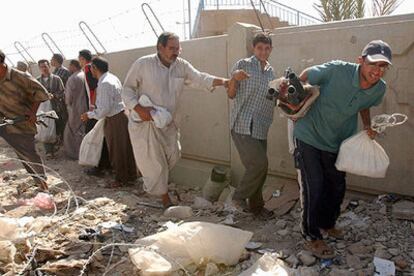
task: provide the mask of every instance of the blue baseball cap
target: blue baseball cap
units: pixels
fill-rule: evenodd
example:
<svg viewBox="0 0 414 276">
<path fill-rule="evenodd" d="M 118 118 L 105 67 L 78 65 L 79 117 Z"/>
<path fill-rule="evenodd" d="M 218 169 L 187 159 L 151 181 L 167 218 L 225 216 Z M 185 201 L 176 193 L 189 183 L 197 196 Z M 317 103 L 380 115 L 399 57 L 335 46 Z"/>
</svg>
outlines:
<svg viewBox="0 0 414 276">
<path fill-rule="evenodd" d="M 366 57 L 369 62 L 377 62 L 382 61 L 386 62 L 391 65 L 393 64 L 391 63 L 392 57 L 392 52 L 390 46 L 385 42 L 381 40 L 374 40 L 370 42 L 364 47 L 364 48 L 362 52 L 362 57 Z"/>
</svg>

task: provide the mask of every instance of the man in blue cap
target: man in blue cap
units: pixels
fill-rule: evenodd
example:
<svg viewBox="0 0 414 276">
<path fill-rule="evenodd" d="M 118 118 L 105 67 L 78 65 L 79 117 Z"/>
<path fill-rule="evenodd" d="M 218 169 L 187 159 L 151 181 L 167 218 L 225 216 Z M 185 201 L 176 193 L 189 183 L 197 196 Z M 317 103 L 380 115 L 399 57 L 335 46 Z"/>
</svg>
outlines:
<svg viewBox="0 0 414 276">
<path fill-rule="evenodd" d="M 320 95 L 304 118 L 297 121 L 295 125 L 294 136 L 296 140 L 295 161 L 296 166 L 301 172 L 300 178 L 302 211 L 302 232 L 306 240 L 305 248 L 313 252 L 315 256 L 322 258 L 330 258 L 334 256 L 334 251 L 323 240 L 322 231 L 337 239 L 344 237 L 342 231 L 334 227 L 340 212 L 340 206 L 343 200 L 346 188 L 345 173 L 336 169 L 335 164 L 339 147 L 343 141 L 357 132 L 358 117 L 360 113 L 364 128 L 373 140 L 376 134 L 370 127 L 370 107 L 380 105 L 386 90 L 386 83 L 382 78 L 391 63 L 392 55 L 390 45 L 380 40 L 374 40 L 367 44 L 358 58 L 358 64 L 341 61 L 333 61 L 305 69 L 300 76 L 301 81 L 320 86 Z"/>
</svg>

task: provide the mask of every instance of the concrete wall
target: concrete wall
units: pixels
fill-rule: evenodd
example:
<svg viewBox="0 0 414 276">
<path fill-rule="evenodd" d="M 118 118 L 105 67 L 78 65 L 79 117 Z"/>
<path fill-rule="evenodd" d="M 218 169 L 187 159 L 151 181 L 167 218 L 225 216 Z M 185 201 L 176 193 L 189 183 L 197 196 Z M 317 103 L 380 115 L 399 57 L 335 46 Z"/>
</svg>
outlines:
<svg viewBox="0 0 414 276">
<path fill-rule="evenodd" d="M 350 188 L 367 192 L 380 193 L 391 192 L 414 196 L 414 144 L 411 139 L 414 135 L 414 96 L 410 78 L 414 73 L 414 14 L 399 16 L 357 20 L 301 27 L 290 27 L 274 29 L 272 37 L 274 46 L 270 61 L 278 76 L 289 66 L 298 72 L 309 66 L 335 59 L 355 61 L 366 43 L 374 39 L 382 39 L 391 44 L 394 53 L 393 66 L 385 76 L 388 86 L 387 92 L 383 105 L 373 110 L 373 114 L 398 112 L 407 114 L 410 120 L 402 126 L 387 129 L 385 137 L 378 139 L 390 157 L 391 163 L 386 179 L 371 179 L 353 176 L 348 176 L 348 183 Z M 219 88 L 213 93 L 190 88 L 186 88 L 180 101 L 181 129 L 181 138 L 183 157 L 172 173 L 172 181 L 180 184 L 195 185 L 203 185 L 214 165 L 219 164 L 232 168 L 234 184 L 237 184 L 244 171 L 236 150 L 231 142 L 229 127 L 229 113 L 232 107 L 231 101 L 227 99 L 224 88 Z M 182 56 L 200 70 L 219 76 L 225 77 L 237 60 L 251 55 L 251 41 L 254 34 L 260 29 L 256 26 L 237 23 L 230 28 L 227 35 L 197 39 L 182 42 L 183 51 Z M 296 176 L 292 160 L 287 149 L 286 119 L 282 118 L 275 111 L 274 122 L 269 132 L 269 174 L 268 185 L 280 181 L 294 180 Z M 139 57 L 155 52 L 155 47 L 149 47 L 106 54 L 111 70 L 123 80 L 131 64 Z"/>
<path fill-rule="evenodd" d="M 393 67 L 387 72 L 385 79 L 389 85 L 383 105 L 373 109 L 373 114 L 401 112 L 412 118 L 414 97 L 409 84 L 409 78 L 414 72 L 414 14 L 410 15 L 396 16 L 348 21 L 302 27 L 288 27 L 274 30 L 272 37 L 275 45 L 270 60 L 278 75 L 282 75 L 284 70 L 290 65 L 297 73 L 309 66 L 336 59 L 340 59 L 353 62 L 357 58 L 365 44 L 374 39 L 382 39 L 388 42 L 392 46 L 394 54 Z M 348 175 L 348 185 L 351 189 L 375 193 L 391 192 L 410 195 L 414 195 L 414 188 L 412 181 L 414 174 L 414 151 L 413 142 L 408 138 L 414 135 L 413 121 L 409 120 L 405 125 L 387 130 L 386 136 L 377 140 L 383 146 L 392 161 L 386 179 L 372 179 Z M 287 150 L 286 129 L 286 119 L 279 116 L 276 111 L 274 118 L 274 122 L 269 132 L 269 175 L 294 178 L 296 174 L 293 166 L 292 159 Z M 228 69 L 237 59 L 251 55 L 249 44 L 254 33 L 259 28 L 248 25 L 237 24 L 228 30 Z M 243 171 L 237 152 L 231 144 L 231 165 L 235 182 L 239 181 Z"/>
<path fill-rule="evenodd" d="M 391 162 L 386 178 L 380 180 L 354 176 L 348 176 L 348 185 L 357 190 L 401 193 L 414 195 L 413 177 L 414 173 L 414 149 L 412 140 L 408 138 L 414 135 L 413 119 L 414 111 L 414 98 L 409 79 L 414 73 L 414 15 L 405 15 L 403 16 L 369 19 L 346 22 L 315 26 L 300 28 L 286 28 L 275 30 L 272 38 L 276 43 L 270 59 L 278 74 L 282 74 L 284 69 L 289 66 L 298 72 L 311 65 L 325 62 L 334 59 L 339 59 L 354 62 L 366 43 L 374 39 L 381 39 L 388 42 L 392 46 L 393 52 L 393 65 L 385 76 L 388 86 L 386 95 L 383 104 L 379 107 L 373 109 L 372 115 L 385 113 L 390 114 L 397 112 L 404 113 L 411 119 L 405 125 L 387 130 L 384 138 L 377 139 L 389 155 Z M 280 143 L 280 131 L 284 137 L 286 133 L 286 120 L 276 116 L 270 132 L 269 147 L 269 153 L 271 157 L 270 170 L 278 172 L 286 169 L 285 164 L 289 164 L 288 171 L 294 175 L 293 167 L 286 152 L 284 145 Z"/>
<path fill-rule="evenodd" d="M 205 10 L 201 11 L 200 16 L 199 23 L 196 30 L 195 37 L 201 37 L 221 35 L 227 33 L 228 29 L 236 22 L 242 22 L 250 24 L 260 25 L 257 19 L 256 13 L 252 9 L 238 10 Z M 288 26 L 289 25 L 286 21 L 281 21 L 276 17 L 270 17 L 270 23 L 268 16 L 259 12 L 259 16 L 264 28 L 266 29 L 270 29 Z"/>
</svg>

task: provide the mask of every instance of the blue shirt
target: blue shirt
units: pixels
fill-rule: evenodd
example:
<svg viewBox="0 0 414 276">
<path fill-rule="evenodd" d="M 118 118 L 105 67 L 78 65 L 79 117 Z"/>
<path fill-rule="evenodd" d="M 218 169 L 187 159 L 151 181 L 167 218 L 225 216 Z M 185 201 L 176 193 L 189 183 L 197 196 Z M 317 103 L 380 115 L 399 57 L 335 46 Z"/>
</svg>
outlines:
<svg viewBox="0 0 414 276">
<path fill-rule="evenodd" d="M 255 139 L 266 140 L 269 128 L 273 120 L 274 101 L 266 99 L 269 81 L 275 79 L 273 69 L 268 62 L 263 71 L 261 68 L 260 62 L 254 55 L 252 57 L 240 60 L 233 66 L 233 72 L 240 69 L 245 71 L 251 76 L 248 79 L 238 82 L 238 85 L 230 120 L 230 128 L 235 132 L 239 134 L 250 135 Z"/>
<path fill-rule="evenodd" d="M 308 82 L 312 85 L 320 85 L 320 95 L 304 118 L 298 120 L 295 125 L 294 134 L 296 138 L 321 150 L 335 153 L 337 153 L 341 142 L 357 132 L 358 116 L 359 111 L 381 104 L 386 89 L 386 85 L 385 81 L 381 79 L 373 87 L 366 89 L 360 88 L 359 69 L 359 65 L 357 64 L 340 61 L 334 61 L 312 67 L 308 72 Z"/>
</svg>

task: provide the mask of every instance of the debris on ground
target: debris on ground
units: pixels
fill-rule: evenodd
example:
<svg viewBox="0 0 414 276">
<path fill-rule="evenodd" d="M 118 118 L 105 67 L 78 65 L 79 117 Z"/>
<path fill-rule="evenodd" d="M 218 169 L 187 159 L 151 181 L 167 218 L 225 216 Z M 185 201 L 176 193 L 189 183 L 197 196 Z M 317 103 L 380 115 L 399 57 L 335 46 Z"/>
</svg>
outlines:
<svg viewBox="0 0 414 276">
<path fill-rule="evenodd" d="M 46 159 L 48 181 L 51 192 L 44 197 L 39 193 L 33 180 L 14 157 L 13 151 L 0 143 L 0 274 L 10 275 L 140 275 L 151 267 L 157 271 L 175 271 L 176 275 L 264 275 L 276 275 L 280 272 L 284 275 L 373 275 L 380 270 L 381 264 L 394 265 L 394 275 L 414 275 L 414 242 L 413 199 L 389 194 L 370 199 L 346 198 L 337 225 L 345 232 L 344 240 L 336 240 L 326 237 L 328 245 L 335 250 L 336 258 L 321 260 L 304 250 L 300 226 L 301 210 L 297 185 L 281 184 L 266 187 L 264 195 L 266 207 L 277 214 L 274 218 L 265 221 L 229 203 L 234 189 L 229 183 L 215 187 L 221 190 L 220 198 L 210 201 L 203 198 L 203 183 L 193 187 L 182 187 L 177 184 L 171 184 L 171 197 L 176 207 L 169 210 L 179 210 L 180 215 L 166 215 L 160 200 L 143 193 L 142 180 L 130 185 L 116 189 L 105 189 L 105 182 L 111 178 L 109 171 L 101 178 L 84 174 L 77 162 L 65 159 L 60 150 L 55 159 Z M 175 249 L 172 254 L 165 250 L 160 250 L 160 245 Z M 35 203 L 36 198 L 42 198 L 44 205 Z M 221 181 L 219 171 L 213 179 Z M 19 205 L 19 199 L 25 200 L 25 205 Z"/>
</svg>

